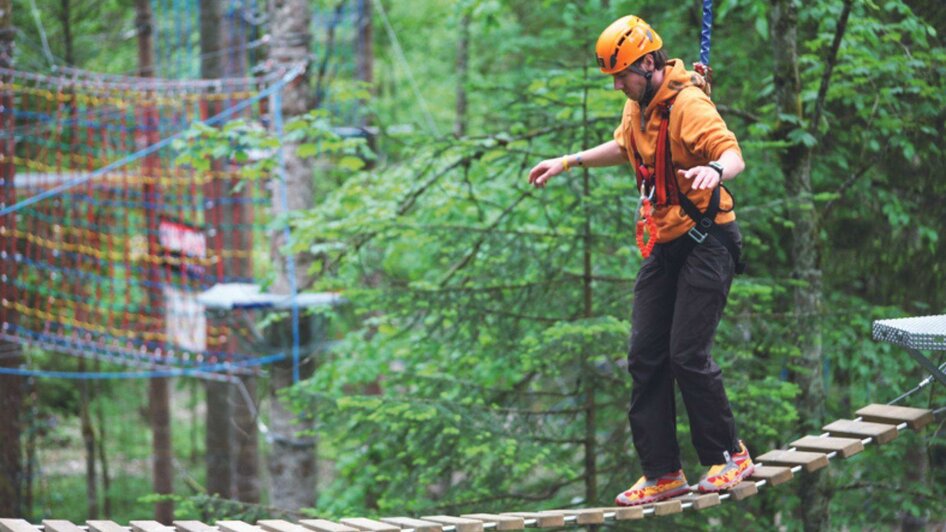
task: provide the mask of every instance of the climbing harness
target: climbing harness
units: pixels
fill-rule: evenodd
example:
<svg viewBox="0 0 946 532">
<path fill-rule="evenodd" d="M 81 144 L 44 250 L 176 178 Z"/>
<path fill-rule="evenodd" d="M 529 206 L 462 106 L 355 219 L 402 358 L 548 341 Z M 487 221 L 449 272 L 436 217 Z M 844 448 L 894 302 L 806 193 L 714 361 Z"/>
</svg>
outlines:
<svg viewBox="0 0 946 532">
<path fill-rule="evenodd" d="M 649 212 L 641 213 L 642 217 L 637 224 L 637 244 L 644 259 L 649 257 L 659 235 L 653 217 L 653 212 L 656 208 L 678 205 L 696 224 L 687 233 L 690 239 L 686 255 L 697 245 L 702 244 L 710 234 L 727 249 L 732 257 L 737 274 L 745 272 L 745 264 L 740 260 L 741 256 L 740 250 L 729 234 L 718 227 L 715 222 L 716 215 L 720 212 L 721 189 L 726 188 L 721 184 L 714 188 L 706 211 L 702 212 L 680 189 L 674 171 L 669 133 L 669 124 L 675 97 L 659 104 L 654 112 L 660 113 L 661 119 L 657 139 L 653 171 L 644 164 L 632 132 L 627 136 L 633 157 L 631 163 L 634 167 L 638 187 L 641 192 L 641 206 L 650 206 Z M 644 229 L 642 222 L 650 229 L 651 239 L 645 243 L 643 239 Z"/>
<path fill-rule="evenodd" d="M 637 180 L 637 188 L 642 192 L 634 216 L 641 216 L 636 222 L 636 243 L 644 259 L 649 258 L 660 234 L 654 216 L 655 209 L 678 205 L 695 224 L 687 233 L 688 240 L 686 256 L 696 246 L 701 244 L 710 236 L 720 242 L 732 256 L 736 273 L 744 273 L 745 265 L 740 259 L 740 250 L 730 234 L 717 226 L 715 219 L 720 210 L 721 189 L 725 188 L 721 183 L 713 189 L 708 208 L 703 212 L 681 191 L 675 175 L 669 135 L 669 127 L 671 112 L 676 96 L 658 104 L 654 112 L 659 113 L 660 120 L 653 171 L 645 165 L 632 132 L 627 136 L 633 157 L 631 161 Z M 693 66 L 706 82 L 702 88 L 707 95 L 711 93 L 712 70 L 709 66 L 712 24 L 713 20 L 712 0 L 704 0 L 700 61 Z M 616 67 L 629 68 L 623 64 L 606 63 L 602 58 L 603 52 L 616 30 L 609 27 L 599 39 L 597 52 L 600 66 L 605 73 L 617 72 Z M 640 101 L 641 131 L 645 129 L 645 103 Z M 635 18 L 622 23 L 633 27 L 646 24 Z M 614 53 L 614 57 L 630 58 L 618 46 Z M 633 61 L 629 62 L 631 69 L 649 80 L 649 76 L 633 66 Z M 635 61 L 646 52 L 632 56 Z M 650 237 L 646 242 L 644 236 L 648 233 Z M 647 51 L 655 51 L 658 47 Z"/>
</svg>

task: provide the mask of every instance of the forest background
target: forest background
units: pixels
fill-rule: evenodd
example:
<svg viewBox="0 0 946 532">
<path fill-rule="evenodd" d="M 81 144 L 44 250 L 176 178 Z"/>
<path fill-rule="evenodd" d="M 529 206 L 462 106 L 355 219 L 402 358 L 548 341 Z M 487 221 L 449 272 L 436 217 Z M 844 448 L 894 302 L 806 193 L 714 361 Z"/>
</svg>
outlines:
<svg viewBox="0 0 946 532">
<path fill-rule="evenodd" d="M 701 2 L 415 0 L 384 3 L 385 16 L 373 15 L 374 82 L 365 86 L 337 76 L 333 92 L 361 102 L 376 133 L 371 150 L 324 137 L 312 158 L 313 207 L 293 218 L 299 253 L 314 253 L 309 290 L 341 290 L 351 303 L 331 351 L 316 355 L 314 373 L 283 396 L 296 411 L 313 415 L 318 447 L 317 501 L 311 510 L 282 512 L 264 491 L 260 504 L 233 503 L 206 493 L 200 383 L 175 380 L 174 447 L 177 465 L 175 492 L 178 517 L 417 515 L 603 505 L 639 475 L 624 416 L 631 386 L 624 368 L 634 276 L 640 260 L 633 243 L 634 187 L 629 168 L 571 171 L 537 191 L 528 186 L 526 172 L 537 160 L 587 148 L 611 137 L 624 100 L 593 64 L 593 40 L 611 20 L 633 11 L 659 31 L 671 56 L 698 60 Z M 902 350 L 869 339 L 872 319 L 946 313 L 946 257 L 942 135 L 946 129 L 946 9 L 940 1 L 736 0 L 717 3 L 712 53 L 714 101 L 741 144 L 748 167 L 732 184 L 750 272 L 736 279 L 715 347 L 742 437 L 755 452 L 778 447 L 870 402 L 888 402 L 925 376 Z M 743 503 L 657 522 L 655 526 L 701 528 L 709 524 L 766 528 L 914 528 L 946 520 L 946 440 L 940 423 Z M 145 385 L 136 381 L 98 384 L 89 404 L 73 382 L 35 380 L 24 410 L 34 475 L 26 517 L 83 520 L 90 514 L 83 468 L 68 466 L 83 455 L 78 416 L 83 407 L 95 410 L 111 467 L 109 487 L 99 493 L 114 520 L 142 519 L 151 513 Z M 91 71 L 125 73 L 135 70 L 134 1 L 16 0 L 17 69 L 48 72 L 43 39 L 56 57 Z M 700 475 L 682 407 L 678 428 L 688 475 Z M 941 407 L 945 391 L 936 386 L 909 399 L 912 406 Z M 69 369 L 76 361 L 31 351 L 33 363 Z M 313 45 L 313 62 L 356 62 Z M 323 0 L 309 3 L 315 13 L 331 13 L 338 4 Z M 318 119 L 350 126 L 326 107 Z"/>
</svg>

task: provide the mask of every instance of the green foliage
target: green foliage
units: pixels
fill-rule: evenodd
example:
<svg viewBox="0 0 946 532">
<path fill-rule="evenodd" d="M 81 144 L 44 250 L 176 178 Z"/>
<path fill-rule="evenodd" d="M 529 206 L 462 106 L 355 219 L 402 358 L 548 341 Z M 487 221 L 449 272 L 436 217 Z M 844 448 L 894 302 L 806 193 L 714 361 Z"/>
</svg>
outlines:
<svg viewBox="0 0 946 532">
<path fill-rule="evenodd" d="M 458 2 L 384 2 L 407 59 L 402 63 L 379 19 L 375 21 L 377 91 L 367 105 L 380 132 L 375 159 L 364 141 L 339 137 L 337 117 L 319 110 L 286 125 L 286 137 L 303 157 L 312 157 L 318 206 L 292 217 L 298 249 L 317 255 L 318 289 L 342 290 L 358 316 L 358 324 L 319 361 L 316 375 L 286 394 L 293 408 L 316 417 L 322 458 L 328 465 L 315 514 L 324 516 L 450 513 L 606 504 L 639 475 L 624 416 L 631 384 L 623 369 L 638 254 L 633 246 L 634 183 L 629 168 L 570 172 L 539 191 L 526 184 L 526 171 L 538 160 L 593 146 L 612 137 L 624 100 L 590 63 L 594 37 L 609 21 L 628 12 L 640 13 L 659 30 L 672 57 L 697 58 L 699 7 L 696 3 L 469 0 Z M 944 152 L 940 139 L 946 126 L 944 19 L 924 19 L 910 9 L 925 2 L 855 2 L 817 124 L 812 122 L 842 2 L 821 0 L 804 3 L 799 22 L 801 116 L 775 114 L 768 1 L 718 2 L 714 39 L 714 99 L 741 142 L 748 169 L 732 184 L 751 273 L 736 280 L 715 349 L 742 436 L 754 452 L 782 446 L 805 434 L 796 403 L 800 390 L 786 379 L 799 352 L 793 301 L 795 288 L 822 290 L 823 307 L 816 312 L 822 333 L 828 417 L 848 417 L 863 404 L 889 401 L 924 377 L 902 350 L 869 340 L 873 319 L 946 312 L 946 248 L 943 243 Z M 832 528 L 894 528 L 906 514 L 943 521 L 945 444 L 942 428 L 936 426 L 830 467 Z M 180 163 L 207 169 L 216 158 L 253 159 L 256 178 L 273 178 L 276 140 L 237 121 L 222 128 L 194 128 L 179 145 Z M 799 499 L 791 488 L 776 488 L 753 500 L 712 510 L 722 526 L 799 529 Z M 792 278 L 790 207 L 810 198 L 819 231 L 821 288 Z M 457 139 L 430 131 L 420 100 L 430 109 L 435 129 L 451 130 L 457 76 L 454 65 L 459 23 L 465 13 L 471 18 L 468 137 Z M 812 198 L 791 197 L 777 167 L 784 150 L 800 145 L 814 148 Z M 184 515 L 257 517 L 260 511 L 200 495 L 178 501 Z M 703 471 L 686 441 L 689 427 L 681 416 L 678 425 L 687 473 L 694 479 Z M 706 528 L 706 515 L 686 514 L 656 526 Z M 334 99 L 367 100 L 364 86 L 333 86 Z M 941 405 L 942 390 L 909 399 L 916 407 Z M 68 390 L 49 391 L 50 407 L 74 402 Z M 590 448 L 596 462 L 593 478 L 584 456 Z M 772 140 L 781 127 L 792 127 L 786 140 Z M 421 88 L 419 95 L 410 88 L 408 69 Z"/>
<path fill-rule="evenodd" d="M 301 240 L 333 243 L 321 270 L 320 288 L 344 290 L 365 320 L 294 394 L 320 416 L 319 433 L 330 441 L 339 476 L 318 505 L 330 514 L 401 512 L 602 504 L 636 476 L 623 414 L 630 388 L 621 368 L 637 257 L 631 246 L 632 182 L 627 168 L 570 173 L 538 192 L 527 187 L 524 174 L 538 159 L 587 147 L 609 138 L 623 102 L 587 64 L 587 50 L 596 31 L 627 7 L 614 5 L 611 11 L 548 2 L 523 9 L 515 3 L 479 2 L 472 9 L 476 51 L 470 85 L 474 136 L 457 140 L 406 134 L 384 138 L 383 150 L 390 158 L 381 167 L 345 177 L 297 228 Z M 755 451 L 774 448 L 802 435 L 795 404 L 799 390 L 783 378 L 798 350 L 794 341 L 791 270 L 785 186 L 773 170 L 780 150 L 797 143 L 816 148 L 812 215 L 821 219 L 825 305 L 821 315 L 830 414 L 846 418 L 859 404 L 887 401 L 920 378 L 909 359 L 895 349 L 869 341 L 870 320 L 919 309 L 942 310 L 938 210 L 922 207 L 925 197 L 935 198 L 942 182 L 929 173 L 943 157 L 935 139 L 943 124 L 942 51 L 933 31 L 898 1 L 882 6 L 856 2 L 818 125 L 774 113 L 768 56 L 744 51 L 767 49 L 768 4 L 747 1 L 721 7 L 715 36 L 717 73 L 714 98 L 741 139 L 749 170 L 732 184 L 753 273 L 736 281 L 715 349 L 743 437 Z M 840 6 L 825 1 L 804 9 L 799 33 L 805 116 L 812 115 Z M 895 511 L 864 517 L 856 508 L 877 485 L 858 485 L 843 475 L 833 479 L 835 523 L 852 527 L 899 520 Z M 696 29 L 682 22 L 689 8 L 664 9 L 662 16 L 649 16 L 673 51 L 695 57 Z M 798 499 L 782 491 L 750 503 L 770 510 L 753 522 L 760 527 L 773 526 L 774 508 L 797 509 Z M 595 442 L 597 501 L 586 501 L 584 449 Z M 872 469 L 895 478 L 903 470 L 887 458 L 867 455 L 848 470 Z M 437 61 L 417 61 L 435 85 L 424 93 L 440 100 L 451 77 L 429 73 Z M 377 110 L 380 123 L 401 120 L 384 106 L 413 100 L 413 95 L 381 96 Z M 916 284 L 892 283 L 898 270 L 920 262 L 930 270 L 909 276 Z M 885 500 L 885 506 L 935 517 L 938 505 L 901 505 Z M 796 125 L 786 145 L 772 142 L 770 134 L 784 121 Z M 746 509 L 725 510 L 721 518 L 745 524 Z M 698 476 L 695 457 L 685 450 L 688 473 Z M 408 55 L 430 51 L 407 43 Z M 684 440 L 689 428 L 682 419 L 678 431 Z M 888 490 L 885 495 L 900 501 L 904 495 Z"/>
</svg>

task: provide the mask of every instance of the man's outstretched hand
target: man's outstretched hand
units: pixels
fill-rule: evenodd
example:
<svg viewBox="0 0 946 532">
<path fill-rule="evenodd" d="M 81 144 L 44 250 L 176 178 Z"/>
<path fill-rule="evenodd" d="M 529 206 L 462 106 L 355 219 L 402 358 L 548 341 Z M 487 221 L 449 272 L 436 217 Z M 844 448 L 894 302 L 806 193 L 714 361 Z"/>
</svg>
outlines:
<svg viewBox="0 0 946 532">
<path fill-rule="evenodd" d="M 529 183 L 533 185 L 537 188 L 544 188 L 550 178 L 563 172 L 564 170 L 562 158 L 556 158 L 554 159 L 547 159 L 542 161 L 532 168 L 529 174 Z"/>
<path fill-rule="evenodd" d="M 720 175 L 718 171 L 711 167 L 707 166 L 696 166 L 687 170 L 678 170 L 677 172 L 680 177 L 692 180 L 691 188 L 695 190 L 703 190 L 715 188 L 720 182 Z"/>
</svg>

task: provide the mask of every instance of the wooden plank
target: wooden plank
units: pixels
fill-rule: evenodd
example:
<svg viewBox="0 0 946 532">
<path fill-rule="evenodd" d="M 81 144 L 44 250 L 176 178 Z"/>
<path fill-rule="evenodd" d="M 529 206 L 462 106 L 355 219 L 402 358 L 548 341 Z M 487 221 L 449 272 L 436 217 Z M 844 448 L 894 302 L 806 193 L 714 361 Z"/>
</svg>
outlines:
<svg viewBox="0 0 946 532">
<path fill-rule="evenodd" d="M 400 527 L 382 522 L 364 518 L 345 518 L 340 520 L 341 523 L 367 532 L 396 532 L 400 530 Z"/>
<path fill-rule="evenodd" d="M 564 514 L 552 511 L 542 511 L 538 512 L 504 512 L 499 515 L 508 515 L 522 518 L 525 520 L 532 519 L 536 519 L 536 526 L 540 528 L 546 528 L 561 527 L 565 525 L 564 518 Z"/>
<path fill-rule="evenodd" d="M 211 526 L 200 521 L 192 520 L 176 520 L 172 522 L 178 532 L 213 532 L 215 529 Z"/>
<path fill-rule="evenodd" d="M 826 454 L 822 453 L 799 451 L 777 450 L 772 450 L 756 458 L 757 461 L 766 464 L 774 464 L 795 466 L 798 465 L 803 466 L 806 471 L 811 472 L 816 471 L 829 465 L 829 461 Z"/>
<path fill-rule="evenodd" d="M 444 515 L 437 515 L 433 516 L 422 516 L 423 520 L 434 522 L 455 527 L 456 532 L 483 532 L 483 522 L 478 520 Z"/>
<path fill-rule="evenodd" d="M 565 516 L 575 516 L 576 520 L 575 524 L 582 525 L 587 525 L 604 524 L 604 512 L 600 509 L 568 509 L 566 510 L 551 510 L 554 512 L 559 513 Z"/>
<path fill-rule="evenodd" d="M 721 501 L 718 493 L 709 493 L 707 494 L 692 494 L 686 497 L 679 499 L 683 502 L 691 502 L 693 510 L 700 510 L 719 505 Z"/>
<path fill-rule="evenodd" d="M 392 517 L 388 518 L 380 518 L 382 522 L 397 526 L 402 529 L 413 529 L 417 532 L 442 532 L 443 528 L 441 524 L 434 522 L 406 517 Z"/>
<path fill-rule="evenodd" d="M 30 524 L 28 521 L 21 519 L 4 518 L 0 520 L 0 532 L 39 532 L 39 529 Z"/>
<path fill-rule="evenodd" d="M 754 495 L 758 494 L 758 488 L 754 482 L 744 481 L 729 490 L 729 492 L 734 500 L 739 501 Z"/>
<path fill-rule="evenodd" d="M 106 520 L 90 520 L 86 522 L 91 532 L 128 532 L 128 529 L 112 521 Z"/>
<path fill-rule="evenodd" d="M 460 517 L 480 520 L 489 523 L 496 523 L 496 530 L 522 530 L 524 527 L 524 519 L 515 516 L 481 513 L 477 513 L 475 514 L 464 514 Z"/>
<path fill-rule="evenodd" d="M 772 486 L 778 485 L 792 480 L 793 476 L 791 468 L 776 466 L 766 466 L 756 465 L 750 479 L 755 481 L 760 480 L 765 480 Z"/>
<path fill-rule="evenodd" d="M 632 520 L 642 519 L 644 517 L 643 512 L 643 506 L 633 506 L 631 507 L 614 507 L 602 508 L 606 512 L 615 512 L 615 521 Z"/>
<path fill-rule="evenodd" d="M 871 404 L 857 411 L 857 415 L 861 417 L 866 421 L 899 425 L 905 421 L 912 430 L 919 430 L 934 420 L 933 411 L 926 409 L 877 404 Z"/>
<path fill-rule="evenodd" d="M 656 516 L 664 516 L 683 512 L 681 499 L 672 499 L 670 500 L 658 502 L 653 504 L 654 514 Z"/>
<path fill-rule="evenodd" d="M 358 532 L 358 529 L 354 527 L 337 523 L 323 519 L 304 519 L 299 521 L 299 524 L 310 530 L 317 532 Z"/>
<path fill-rule="evenodd" d="M 274 519 L 270 520 L 261 520 L 257 521 L 257 526 L 264 530 L 266 532 L 309 532 L 306 528 L 301 525 L 283 520 Z"/>
<path fill-rule="evenodd" d="M 164 525 L 156 521 L 150 520 L 135 520 L 129 522 L 130 525 L 133 532 L 175 532 L 173 528 Z"/>
<path fill-rule="evenodd" d="M 831 452 L 837 452 L 840 457 L 847 458 L 856 454 L 864 450 L 863 442 L 859 439 L 851 438 L 821 437 L 813 436 L 806 436 L 791 443 L 790 446 L 802 451 L 812 451 L 828 453 Z"/>
<path fill-rule="evenodd" d="M 236 520 L 222 520 L 215 523 L 221 532 L 263 532 L 260 528 L 254 525 Z"/>
<path fill-rule="evenodd" d="M 41 522 L 47 532 L 83 532 L 81 528 L 71 522 L 66 520 L 45 519 Z"/>
<path fill-rule="evenodd" d="M 829 432 L 831 436 L 864 438 L 871 437 L 880 445 L 884 444 L 896 438 L 899 433 L 895 425 L 883 424 L 862 421 L 858 422 L 851 420 L 842 419 L 833 422 L 823 427 L 824 431 Z"/>
</svg>

